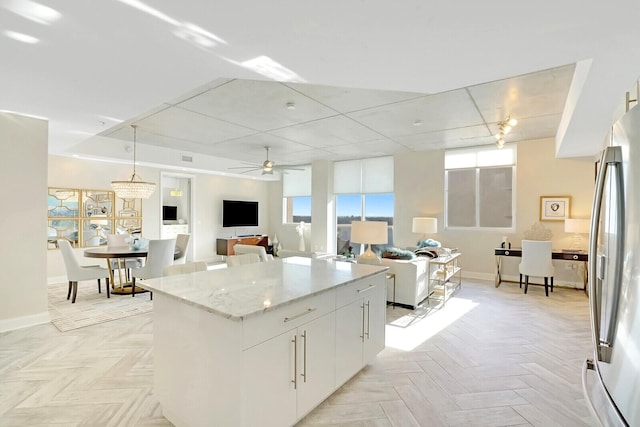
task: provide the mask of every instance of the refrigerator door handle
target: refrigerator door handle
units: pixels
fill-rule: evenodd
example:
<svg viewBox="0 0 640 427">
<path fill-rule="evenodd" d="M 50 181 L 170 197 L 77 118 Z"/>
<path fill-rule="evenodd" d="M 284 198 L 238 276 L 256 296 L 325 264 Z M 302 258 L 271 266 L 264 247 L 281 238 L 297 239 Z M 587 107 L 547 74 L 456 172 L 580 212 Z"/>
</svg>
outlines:
<svg viewBox="0 0 640 427">
<path fill-rule="evenodd" d="M 590 246 L 589 269 L 589 275 L 592 279 L 589 283 L 591 321 L 593 340 L 596 345 L 596 354 L 598 361 L 606 362 L 610 361 L 618 312 L 618 302 L 621 289 L 622 267 L 623 260 L 622 253 L 624 241 L 624 200 L 622 166 L 622 156 L 621 147 L 608 147 L 603 151 L 597 178 L 591 218 L 590 233 Z M 601 331 L 601 299 L 604 292 L 601 285 L 605 276 L 605 257 L 597 255 L 598 243 L 597 238 L 599 233 L 600 217 L 606 178 L 609 168 L 612 169 L 615 181 L 616 195 L 615 199 L 619 205 L 615 207 L 615 218 L 617 242 L 615 242 L 616 248 L 615 266 L 613 270 L 614 286 L 611 303 L 608 307 L 608 312 L 604 314 L 608 321 L 605 325 L 605 329 Z"/>
</svg>

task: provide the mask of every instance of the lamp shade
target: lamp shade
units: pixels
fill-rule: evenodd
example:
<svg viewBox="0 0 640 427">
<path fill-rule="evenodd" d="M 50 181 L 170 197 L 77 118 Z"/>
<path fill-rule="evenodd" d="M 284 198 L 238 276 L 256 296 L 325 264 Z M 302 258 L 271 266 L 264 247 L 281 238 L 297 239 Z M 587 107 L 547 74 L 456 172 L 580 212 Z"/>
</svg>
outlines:
<svg viewBox="0 0 640 427">
<path fill-rule="evenodd" d="M 386 244 L 388 241 L 388 234 L 387 230 L 388 226 L 387 222 L 381 221 L 353 221 L 351 224 L 351 241 L 356 243 L 375 244 Z"/>
<path fill-rule="evenodd" d="M 428 234 L 437 233 L 437 218 L 425 217 L 414 217 L 412 225 L 412 232 L 417 233 Z"/>
<path fill-rule="evenodd" d="M 564 231 L 567 233 L 588 234 L 590 230 L 590 219 L 585 219 L 569 218 L 565 220 L 564 227 Z"/>
</svg>

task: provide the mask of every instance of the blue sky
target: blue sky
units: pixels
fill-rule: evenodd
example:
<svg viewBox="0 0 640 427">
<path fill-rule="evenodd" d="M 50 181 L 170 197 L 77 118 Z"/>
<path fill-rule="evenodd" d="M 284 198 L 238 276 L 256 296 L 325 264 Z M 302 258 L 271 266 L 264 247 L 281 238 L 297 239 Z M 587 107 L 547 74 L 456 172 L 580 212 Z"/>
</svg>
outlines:
<svg viewBox="0 0 640 427">
<path fill-rule="evenodd" d="M 393 194 L 372 194 L 365 196 L 366 204 L 366 215 L 375 217 L 380 216 L 393 217 Z M 360 195 L 338 195 L 336 204 L 337 216 L 348 216 L 352 215 L 359 216 L 361 209 Z M 303 216 L 306 215 L 311 215 L 311 197 L 297 197 L 295 204 L 295 214 Z"/>
</svg>

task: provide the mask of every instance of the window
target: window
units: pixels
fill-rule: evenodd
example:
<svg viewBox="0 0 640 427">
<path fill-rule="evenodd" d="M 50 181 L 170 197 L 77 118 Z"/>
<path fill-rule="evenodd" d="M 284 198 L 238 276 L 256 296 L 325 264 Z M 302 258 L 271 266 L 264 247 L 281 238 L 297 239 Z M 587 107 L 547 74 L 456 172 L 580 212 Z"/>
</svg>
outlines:
<svg viewBox="0 0 640 427">
<path fill-rule="evenodd" d="M 362 245 L 350 242 L 351 222 L 359 220 L 385 221 L 389 224 L 388 241 L 389 246 L 393 243 L 393 223 L 394 209 L 393 176 L 393 157 L 376 158 L 350 161 L 335 162 L 334 167 L 334 190 L 336 200 L 337 254 L 343 254 L 348 252 L 348 247 L 352 246 L 354 254 L 360 254 Z"/>
<path fill-rule="evenodd" d="M 490 148 L 482 148 L 466 150 L 453 150 L 445 152 L 446 227 L 514 228 L 514 197 L 516 146 L 507 148 L 500 149 Z"/>
<path fill-rule="evenodd" d="M 306 223 L 311 223 L 311 205 L 312 201 L 311 192 L 311 165 L 300 166 L 301 171 L 295 170 L 290 170 L 282 176 L 283 188 L 283 223 L 298 223 L 303 220 Z"/>
<path fill-rule="evenodd" d="M 283 209 L 284 215 L 283 223 L 298 223 L 303 220 L 306 223 L 311 223 L 311 196 L 294 196 L 290 197 L 284 197 Z"/>
<path fill-rule="evenodd" d="M 393 240 L 393 228 L 394 194 L 346 194 L 344 195 L 336 195 L 336 213 L 337 235 L 337 254 L 343 254 L 348 251 L 348 247 L 352 246 L 354 254 L 361 254 L 361 244 L 350 242 L 351 230 L 351 222 L 363 220 L 368 221 L 384 221 L 388 223 L 388 244 L 391 245 Z"/>
</svg>

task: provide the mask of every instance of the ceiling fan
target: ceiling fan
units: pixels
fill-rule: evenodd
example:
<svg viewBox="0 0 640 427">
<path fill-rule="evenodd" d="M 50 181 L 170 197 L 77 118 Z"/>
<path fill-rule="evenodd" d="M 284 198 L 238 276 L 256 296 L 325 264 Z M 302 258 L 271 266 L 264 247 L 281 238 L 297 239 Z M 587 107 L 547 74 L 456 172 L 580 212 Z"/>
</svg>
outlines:
<svg viewBox="0 0 640 427">
<path fill-rule="evenodd" d="M 273 175 L 273 171 L 276 170 L 281 173 L 288 173 L 285 171 L 290 170 L 302 171 L 305 169 L 292 165 L 276 165 L 273 161 L 269 159 L 269 155 L 270 147 L 265 146 L 266 154 L 266 160 L 261 164 L 256 164 L 246 163 L 252 165 L 250 166 L 232 167 L 228 169 L 248 169 L 239 173 L 246 173 L 259 170 L 262 170 L 262 175 Z"/>
</svg>

